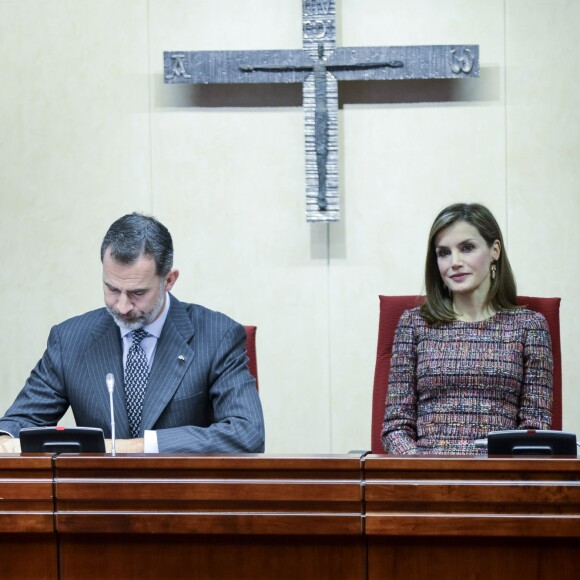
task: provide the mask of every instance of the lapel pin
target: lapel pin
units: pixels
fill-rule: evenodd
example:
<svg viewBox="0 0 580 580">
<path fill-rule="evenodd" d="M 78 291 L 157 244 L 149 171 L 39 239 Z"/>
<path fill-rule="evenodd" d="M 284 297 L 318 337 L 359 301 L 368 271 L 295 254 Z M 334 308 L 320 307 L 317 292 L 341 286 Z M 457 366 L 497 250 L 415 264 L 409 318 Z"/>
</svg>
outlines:
<svg viewBox="0 0 580 580">
<path fill-rule="evenodd" d="M 184 362 L 185 361 L 185 357 L 183 355 L 179 355 L 178 358 L 178 359 L 180 362 Z"/>
</svg>

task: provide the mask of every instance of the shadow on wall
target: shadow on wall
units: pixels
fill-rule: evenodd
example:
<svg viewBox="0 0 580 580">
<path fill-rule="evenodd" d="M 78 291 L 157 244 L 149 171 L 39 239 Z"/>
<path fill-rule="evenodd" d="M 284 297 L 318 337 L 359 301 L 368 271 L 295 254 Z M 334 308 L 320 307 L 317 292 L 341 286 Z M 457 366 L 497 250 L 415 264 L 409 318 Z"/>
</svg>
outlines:
<svg viewBox="0 0 580 580">
<path fill-rule="evenodd" d="M 499 69 L 495 67 L 481 67 L 480 79 L 436 79 L 373 81 L 347 81 L 339 82 L 339 108 L 349 105 L 391 105 L 396 104 L 462 102 L 470 103 L 499 101 Z M 154 77 L 155 95 L 155 106 L 161 108 L 253 108 L 302 107 L 302 84 L 214 84 L 208 85 L 164 84 L 162 73 Z"/>
</svg>

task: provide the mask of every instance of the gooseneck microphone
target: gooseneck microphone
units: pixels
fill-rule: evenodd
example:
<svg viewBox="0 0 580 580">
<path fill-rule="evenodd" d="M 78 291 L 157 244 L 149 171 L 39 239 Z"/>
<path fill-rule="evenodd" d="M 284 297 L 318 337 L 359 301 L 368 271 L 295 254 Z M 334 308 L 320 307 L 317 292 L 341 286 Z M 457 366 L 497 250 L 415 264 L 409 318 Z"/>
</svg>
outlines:
<svg viewBox="0 0 580 580">
<path fill-rule="evenodd" d="M 114 377 L 112 373 L 108 373 L 106 376 L 106 384 L 109 394 L 110 407 L 111 419 L 111 455 L 114 456 L 116 455 L 115 442 L 115 426 L 114 413 L 113 394 L 115 383 Z"/>
</svg>

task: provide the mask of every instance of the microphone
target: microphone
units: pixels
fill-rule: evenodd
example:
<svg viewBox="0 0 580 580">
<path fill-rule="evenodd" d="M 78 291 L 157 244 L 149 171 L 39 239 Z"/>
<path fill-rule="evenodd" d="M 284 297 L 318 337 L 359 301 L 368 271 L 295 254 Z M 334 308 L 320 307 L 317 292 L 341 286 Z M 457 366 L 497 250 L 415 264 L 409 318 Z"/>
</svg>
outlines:
<svg viewBox="0 0 580 580">
<path fill-rule="evenodd" d="M 110 407 L 111 419 L 111 438 L 112 442 L 111 451 L 111 455 L 114 456 L 116 455 L 115 442 L 115 426 L 114 413 L 113 394 L 115 383 L 114 377 L 112 373 L 108 373 L 106 376 L 106 384 L 109 394 Z"/>
</svg>

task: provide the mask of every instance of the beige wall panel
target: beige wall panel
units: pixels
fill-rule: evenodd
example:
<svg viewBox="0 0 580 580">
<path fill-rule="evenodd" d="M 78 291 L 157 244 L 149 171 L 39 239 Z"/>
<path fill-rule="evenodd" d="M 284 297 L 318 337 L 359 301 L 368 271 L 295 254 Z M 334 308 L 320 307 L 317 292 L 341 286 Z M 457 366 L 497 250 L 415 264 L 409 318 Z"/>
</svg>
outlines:
<svg viewBox="0 0 580 580">
<path fill-rule="evenodd" d="M 490 205 L 503 227 L 522 293 L 561 296 L 565 392 L 565 427 L 580 432 L 580 404 L 571 364 L 580 356 L 573 332 L 578 318 L 574 306 L 580 282 L 573 251 L 578 235 L 578 90 L 580 5 L 562 0 L 337 0 L 339 46 L 480 43 L 482 72 L 480 80 L 342 83 L 340 87 L 340 183 L 343 213 L 340 225 L 305 224 L 304 127 L 301 86 L 190 87 L 163 85 L 162 51 L 301 48 L 301 2 L 297 0 L 0 0 L 0 235 L 5 258 L 0 289 L 10 333 L 1 335 L 0 407 L 7 407 L 41 354 L 51 325 L 102 304 L 98 250 L 103 233 L 115 218 L 133 209 L 153 213 L 168 225 L 175 237 L 176 265 L 182 270 L 175 295 L 227 313 L 244 324 L 258 324 L 258 357 L 269 452 L 335 452 L 368 447 L 379 294 L 421 293 L 426 234 L 437 210 L 454 201 L 477 200 Z"/>
<path fill-rule="evenodd" d="M 102 305 L 99 256 L 100 239 L 111 221 L 132 208 L 150 208 L 150 186 L 149 107 L 146 3 L 140 0 L 29 1 L 0 2 L 0 169 L 0 233 L 4 259 L 0 289 L 7 332 L 1 333 L 0 407 L 6 408 L 43 352 L 50 327 L 63 319 Z"/>
<path fill-rule="evenodd" d="M 333 451 L 368 448 L 370 440 L 371 403 L 379 312 L 378 294 L 417 294 L 423 292 L 423 271 L 428 231 L 435 216 L 444 206 L 457 201 L 480 201 L 490 206 L 502 224 L 505 220 L 505 122 L 501 81 L 498 72 L 503 62 L 503 7 L 501 2 L 470 4 L 449 0 L 433 11 L 433 2 L 364 2 L 365 11 L 347 1 L 343 1 L 342 45 L 479 43 L 482 67 L 481 78 L 461 81 L 410 81 L 341 84 L 344 106 L 341 117 L 343 222 L 339 225 L 331 225 L 330 306 L 332 421 Z"/>
<path fill-rule="evenodd" d="M 265 1 L 223 2 L 152 2 L 151 49 L 153 94 L 153 168 L 156 214 L 173 224 L 182 276 L 175 292 L 179 297 L 225 312 L 242 323 L 258 325 L 258 359 L 261 394 L 266 420 L 268 452 L 324 452 L 330 446 L 328 342 L 327 244 L 326 229 L 305 223 L 304 120 L 301 105 L 301 86 L 238 86 L 210 87 L 162 86 L 162 51 L 176 48 L 193 50 L 297 48 L 301 46 L 301 6 L 296 2 L 274 3 Z"/>
<path fill-rule="evenodd" d="M 579 321 L 578 300 L 580 293 L 580 267 L 576 252 L 580 244 L 580 163 L 580 114 L 578 110 L 580 87 L 578 80 L 580 69 L 580 2 L 536 0 L 530 2 L 511 0 L 507 5 L 507 65 L 506 69 L 508 169 L 508 203 L 511 259 L 517 273 L 520 293 L 561 297 L 561 328 L 563 379 L 564 429 L 580 433 L 580 390 L 575 365 L 580 358 L 580 345 L 577 338 Z"/>
</svg>

